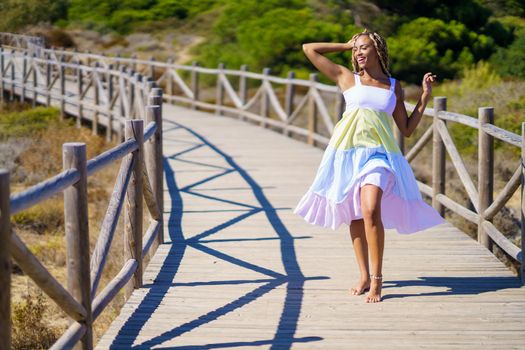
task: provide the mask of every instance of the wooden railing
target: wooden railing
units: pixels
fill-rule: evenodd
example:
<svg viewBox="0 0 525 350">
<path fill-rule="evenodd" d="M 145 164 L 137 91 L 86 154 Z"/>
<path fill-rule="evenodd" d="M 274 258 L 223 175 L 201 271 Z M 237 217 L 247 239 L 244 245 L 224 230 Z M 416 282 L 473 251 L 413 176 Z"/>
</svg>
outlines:
<svg viewBox="0 0 525 350">
<path fill-rule="evenodd" d="M 10 194 L 9 172 L 0 169 L 0 349 L 9 349 L 11 340 L 10 294 L 11 257 L 20 267 L 73 321 L 70 326 L 51 349 L 70 349 L 79 341 L 82 348 L 93 349 L 93 323 L 118 292 L 127 285 L 125 294 L 128 298 L 132 290 L 142 286 L 144 256 L 155 251 L 163 238 L 162 90 L 146 78 L 123 69 L 101 68 L 96 64 L 68 63 L 51 51 L 41 48 L 41 58 L 36 53 L 30 56 L 26 49 L 18 47 L 11 49 L 0 48 L 0 94 L 2 98 L 30 100 L 35 104 L 58 105 L 64 115 L 76 116 L 79 125 L 87 121 L 92 123 L 94 132 L 103 126 L 109 139 L 114 135 L 124 139 L 122 143 L 90 160 L 86 160 L 86 145 L 81 143 L 67 143 L 63 145 L 63 159 L 64 171 L 19 193 Z M 64 192 L 64 206 L 67 264 L 67 288 L 61 285 L 37 259 L 11 227 L 10 217 L 61 192 Z M 96 172 L 122 159 L 115 185 L 94 249 L 90 254 L 87 200 L 87 179 Z M 98 288 L 124 202 L 125 206 L 124 241 L 125 257 L 122 269 L 100 292 Z M 143 197 L 149 211 L 150 225 L 143 231 Z"/>
</svg>

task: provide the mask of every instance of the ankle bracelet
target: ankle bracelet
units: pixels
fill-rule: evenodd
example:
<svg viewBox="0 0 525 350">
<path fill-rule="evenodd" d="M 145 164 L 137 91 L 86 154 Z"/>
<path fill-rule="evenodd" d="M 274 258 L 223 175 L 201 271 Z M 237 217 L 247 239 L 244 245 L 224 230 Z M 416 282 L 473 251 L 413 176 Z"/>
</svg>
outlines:
<svg viewBox="0 0 525 350">
<path fill-rule="evenodd" d="M 383 276 L 381 275 L 376 275 L 370 274 L 370 277 L 373 279 L 378 279 L 376 280 L 382 279 Z"/>
</svg>

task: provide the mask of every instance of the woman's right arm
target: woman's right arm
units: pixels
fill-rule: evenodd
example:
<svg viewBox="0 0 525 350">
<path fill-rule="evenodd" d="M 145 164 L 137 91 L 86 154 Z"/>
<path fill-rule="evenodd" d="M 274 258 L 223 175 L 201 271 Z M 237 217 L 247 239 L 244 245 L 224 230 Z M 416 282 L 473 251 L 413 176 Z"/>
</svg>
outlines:
<svg viewBox="0 0 525 350">
<path fill-rule="evenodd" d="M 348 50 L 352 50 L 352 46 L 350 42 L 344 43 L 325 43 L 322 42 L 318 43 L 307 43 L 302 46 L 304 53 L 316 68 L 339 86 L 341 87 L 340 83 L 345 73 L 351 73 L 346 67 L 335 63 L 323 55 L 324 53 L 345 51 Z"/>
</svg>

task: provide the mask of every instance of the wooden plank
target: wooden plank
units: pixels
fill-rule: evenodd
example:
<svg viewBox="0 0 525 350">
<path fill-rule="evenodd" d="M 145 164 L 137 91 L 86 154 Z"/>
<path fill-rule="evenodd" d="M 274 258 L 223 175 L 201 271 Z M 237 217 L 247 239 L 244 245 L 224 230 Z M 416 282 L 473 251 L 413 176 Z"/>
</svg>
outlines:
<svg viewBox="0 0 525 350">
<path fill-rule="evenodd" d="M 133 155 L 129 155 L 124 158 L 121 164 L 115 185 L 101 227 L 94 250 L 91 257 L 90 267 L 91 281 L 91 298 L 94 298 L 105 266 L 106 261 L 117 225 L 130 179 L 134 163 Z"/>
<path fill-rule="evenodd" d="M 130 295 L 133 289 L 142 287 L 142 259 L 143 201 L 143 175 L 142 177 L 144 164 L 143 153 L 143 120 L 127 120 L 126 125 L 125 134 L 127 139 L 133 139 L 138 143 L 138 148 L 133 155 L 134 160 L 131 179 L 127 189 L 126 196 L 124 235 L 125 259 L 127 261 L 131 259 L 137 261 L 137 265 L 132 282 L 127 286 L 126 294 Z"/>
<path fill-rule="evenodd" d="M 132 277 L 138 265 L 136 260 L 131 259 L 127 261 L 119 272 L 105 287 L 100 294 L 96 296 L 93 301 L 93 319 L 95 319 L 101 314 L 104 309 L 109 303 Z"/>
<path fill-rule="evenodd" d="M 43 201 L 60 192 L 67 188 L 79 180 L 80 176 L 79 172 L 74 169 L 69 169 L 58 174 L 23 191 L 16 193 L 11 196 L 11 216 L 31 207 L 38 203 Z"/>
<path fill-rule="evenodd" d="M 12 269 L 10 247 L 11 243 L 10 202 L 10 178 L 8 170 L 0 169 L 0 242 L 3 242 L 0 246 L 0 349 L 11 349 L 11 277 Z"/>
</svg>

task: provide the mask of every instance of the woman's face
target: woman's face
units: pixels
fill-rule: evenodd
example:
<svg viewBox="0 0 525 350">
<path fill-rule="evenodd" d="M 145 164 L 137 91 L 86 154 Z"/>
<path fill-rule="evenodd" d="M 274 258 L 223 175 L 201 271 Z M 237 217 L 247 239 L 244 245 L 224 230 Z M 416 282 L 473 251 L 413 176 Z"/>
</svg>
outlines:
<svg viewBox="0 0 525 350">
<path fill-rule="evenodd" d="M 371 39 L 366 35 L 361 35 L 355 40 L 352 51 L 352 54 L 358 65 L 361 69 L 370 67 L 378 63 L 378 56 L 374 45 Z"/>
</svg>

